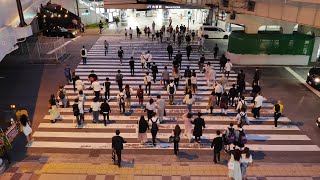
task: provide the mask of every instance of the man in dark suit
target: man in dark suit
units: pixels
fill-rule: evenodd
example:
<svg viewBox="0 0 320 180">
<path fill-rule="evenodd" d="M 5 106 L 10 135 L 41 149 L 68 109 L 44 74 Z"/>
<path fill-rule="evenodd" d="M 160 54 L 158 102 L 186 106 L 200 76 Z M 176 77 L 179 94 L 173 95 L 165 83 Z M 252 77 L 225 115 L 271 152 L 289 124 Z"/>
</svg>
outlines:
<svg viewBox="0 0 320 180">
<path fill-rule="evenodd" d="M 221 151 L 223 146 L 222 141 L 222 137 L 219 135 L 221 134 L 220 130 L 217 130 L 216 133 L 217 137 L 213 139 L 211 146 L 212 149 L 214 146 L 214 163 L 217 163 L 217 156 L 218 158 L 219 163 L 220 161 L 220 151 Z"/>
<path fill-rule="evenodd" d="M 118 161 L 118 165 L 120 168 L 121 162 L 121 152 L 123 149 L 123 143 L 126 143 L 126 141 L 124 141 L 124 139 L 120 136 L 118 135 L 120 135 L 120 131 L 118 130 L 116 130 L 116 137 L 115 135 L 112 139 L 112 148 L 114 152 L 115 150 L 117 157 Z"/>
</svg>

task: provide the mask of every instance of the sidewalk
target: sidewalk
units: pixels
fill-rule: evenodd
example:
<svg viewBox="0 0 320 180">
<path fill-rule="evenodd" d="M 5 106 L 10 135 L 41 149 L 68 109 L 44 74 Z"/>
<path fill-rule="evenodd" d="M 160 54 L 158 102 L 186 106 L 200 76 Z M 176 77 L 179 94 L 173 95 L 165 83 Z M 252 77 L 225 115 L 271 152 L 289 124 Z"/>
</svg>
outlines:
<svg viewBox="0 0 320 180">
<path fill-rule="evenodd" d="M 223 166 L 219 164 L 193 162 L 189 163 L 183 162 L 179 162 L 168 164 L 160 161 L 158 162 L 145 164 L 141 163 L 135 163 L 135 159 L 139 159 L 143 158 L 148 159 L 148 156 L 136 157 L 129 161 L 126 156 L 123 165 L 120 169 L 112 163 L 110 155 L 100 155 L 98 158 L 93 155 L 81 154 L 70 155 L 60 154 L 48 154 L 40 156 L 32 156 L 27 158 L 23 161 L 15 164 L 7 170 L 5 174 L 1 175 L 0 179 L 5 180 L 13 179 L 22 180 L 49 180 L 54 179 L 65 180 L 71 180 L 75 179 L 79 180 L 104 179 L 108 180 L 129 179 L 127 180 L 135 179 L 139 180 L 143 179 L 162 180 L 182 180 L 227 179 L 228 169 L 224 162 Z M 304 179 L 309 180 L 316 179 L 320 179 L 320 164 L 271 164 L 257 163 L 248 168 L 247 174 L 250 179 L 266 179 L 270 180 L 281 179 Z M 169 158 L 176 158 L 173 155 Z"/>
</svg>

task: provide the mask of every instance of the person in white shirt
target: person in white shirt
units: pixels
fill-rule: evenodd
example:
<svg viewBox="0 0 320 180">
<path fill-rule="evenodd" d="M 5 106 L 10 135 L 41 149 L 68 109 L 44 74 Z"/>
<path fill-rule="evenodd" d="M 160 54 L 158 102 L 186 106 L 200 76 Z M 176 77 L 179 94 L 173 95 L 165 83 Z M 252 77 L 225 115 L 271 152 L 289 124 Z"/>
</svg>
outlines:
<svg viewBox="0 0 320 180">
<path fill-rule="evenodd" d="M 145 69 L 146 67 L 146 63 L 145 65 L 146 61 L 145 56 L 145 52 L 142 52 L 141 56 L 140 54 L 141 65 L 142 69 Z"/>
<path fill-rule="evenodd" d="M 152 60 L 152 54 L 151 56 L 150 51 L 147 51 L 147 54 L 145 56 L 145 60 L 147 64 L 147 68 L 150 69 Z"/>
<path fill-rule="evenodd" d="M 100 104 L 97 98 L 94 98 L 92 103 L 91 104 L 90 108 L 93 114 L 93 123 L 99 123 L 99 114 Z"/>
<path fill-rule="evenodd" d="M 127 29 L 126 28 L 124 29 L 125 33 L 125 39 L 127 39 Z"/>
<path fill-rule="evenodd" d="M 81 50 L 81 56 L 83 61 L 83 65 L 87 64 L 86 63 L 87 55 L 87 49 L 86 51 L 85 46 L 83 46 L 83 48 Z"/>
<path fill-rule="evenodd" d="M 131 41 L 132 39 L 133 31 L 130 26 L 129 30 L 129 34 Z"/>
<path fill-rule="evenodd" d="M 148 120 L 150 120 L 151 119 L 153 114 L 154 114 L 156 108 L 156 104 L 155 104 L 153 99 L 151 98 L 147 104 L 146 103 L 146 108 Z"/>
<path fill-rule="evenodd" d="M 228 59 L 226 64 L 225 65 L 225 73 L 227 76 L 228 79 L 229 77 L 229 75 L 231 70 L 233 66 L 231 62 L 230 63 L 230 59 Z"/>
<path fill-rule="evenodd" d="M 254 101 L 253 112 L 253 117 L 255 118 L 259 118 L 260 116 L 260 110 L 264 100 L 266 100 L 266 98 L 264 98 L 261 94 L 261 92 L 259 92 Z"/>
<path fill-rule="evenodd" d="M 164 98 L 163 100 L 160 95 L 157 95 L 156 108 L 157 106 L 157 112 L 160 122 L 164 121 L 163 120 L 164 113 L 165 109 L 165 105 L 166 105 Z"/>
<path fill-rule="evenodd" d="M 100 93 L 101 87 L 99 81 L 94 81 L 91 85 L 91 87 L 93 90 L 96 98 L 99 99 L 100 99 Z"/>
<path fill-rule="evenodd" d="M 84 90 L 85 88 L 85 86 L 82 80 L 80 78 L 79 80 L 79 76 L 78 78 L 75 82 L 75 86 L 78 92 L 81 90 Z"/>
<path fill-rule="evenodd" d="M 183 100 L 184 103 L 186 103 L 189 114 L 190 113 L 192 112 L 192 104 L 193 104 L 195 100 L 193 96 L 191 91 L 189 91 L 185 96 Z"/>
<path fill-rule="evenodd" d="M 149 74 L 149 72 L 147 72 L 145 78 L 144 76 L 144 80 L 146 95 L 147 93 L 150 97 L 151 86 L 151 82 L 152 78 Z M 149 88 L 149 92 L 148 94 L 148 90 Z"/>
<path fill-rule="evenodd" d="M 123 89 L 120 89 L 120 91 L 118 95 L 117 96 L 117 101 L 119 105 L 120 112 L 121 114 L 124 113 L 125 113 L 125 104 L 126 96 Z M 122 113 L 121 111 L 121 109 L 123 109 Z"/>
<path fill-rule="evenodd" d="M 214 89 L 215 90 L 216 100 L 216 105 L 220 106 L 219 105 L 221 96 L 224 91 L 224 89 L 222 85 L 221 86 L 220 82 L 216 82 L 216 85 Z"/>
<path fill-rule="evenodd" d="M 169 96 L 169 104 L 172 105 L 173 105 L 174 101 L 174 96 L 176 93 L 176 88 L 174 84 L 174 81 L 172 80 L 170 80 L 170 83 L 167 87 L 167 92 Z"/>
<path fill-rule="evenodd" d="M 245 147 L 241 155 L 241 161 L 240 159 L 241 164 L 240 168 L 241 167 L 242 180 L 243 179 L 247 179 L 246 173 L 247 167 L 248 167 L 253 164 L 252 154 L 251 156 L 250 151 L 251 150 L 247 147 Z"/>
</svg>

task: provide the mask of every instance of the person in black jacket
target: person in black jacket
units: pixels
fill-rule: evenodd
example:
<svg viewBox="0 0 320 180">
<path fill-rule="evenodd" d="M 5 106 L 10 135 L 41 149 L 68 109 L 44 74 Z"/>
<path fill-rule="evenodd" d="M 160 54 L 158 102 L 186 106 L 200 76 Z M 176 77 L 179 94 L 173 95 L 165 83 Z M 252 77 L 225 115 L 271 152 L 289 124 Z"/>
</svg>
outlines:
<svg viewBox="0 0 320 180">
<path fill-rule="evenodd" d="M 180 126 L 178 124 L 174 127 L 176 128 L 172 131 L 173 136 L 174 150 L 174 154 L 177 155 L 179 151 L 179 145 L 181 130 Z"/>
<path fill-rule="evenodd" d="M 197 142 L 201 142 L 200 139 L 202 135 L 203 129 L 201 128 L 205 128 L 205 124 L 204 119 L 200 116 L 202 116 L 202 113 L 200 112 L 198 112 L 198 117 L 195 119 L 193 119 L 195 120 L 191 123 L 194 124 L 194 129 L 193 134 L 195 137 L 195 141 Z"/>
<path fill-rule="evenodd" d="M 149 128 L 148 122 L 145 120 L 144 116 L 141 116 L 139 121 L 138 122 L 138 141 L 142 142 L 141 143 L 141 144 L 145 144 L 148 141 L 147 136 L 147 131 Z"/>
<path fill-rule="evenodd" d="M 232 88 L 230 88 L 228 95 L 229 99 L 229 103 L 232 107 L 233 106 L 235 97 L 236 97 L 237 93 L 237 91 L 235 87 L 235 84 L 232 84 Z M 231 105 L 230 103 L 231 101 Z"/>
<path fill-rule="evenodd" d="M 112 146 L 113 152 L 114 150 L 117 156 L 118 161 L 118 165 L 120 168 L 121 164 L 121 152 L 123 149 L 123 143 L 126 143 L 126 141 L 124 141 L 124 140 L 120 135 L 120 131 L 118 130 L 116 130 L 116 136 L 112 137 Z"/>
<path fill-rule="evenodd" d="M 191 78 L 192 73 L 189 66 L 187 66 L 187 68 L 184 73 L 184 77 L 187 78 Z"/>
<path fill-rule="evenodd" d="M 105 82 L 104 83 L 105 95 L 105 99 L 109 100 L 110 98 L 110 90 L 111 82 L 110 82 L 108 77 L 107 77 Z"/>
<path fill-rule="evenodd" d="M 135 60 L 134 62 L 132 55 L 131 58 L 129 62 L 130 70 L 131 76 L 134 76 L 134 66 Z"/>
<path fill-rule="evenodd" d="M 182 57 L 182 55 L 179 50 L 177 55 L 176 53 L 175 59 L 178 63 L 181 70 Z"/>
<path fill-rule="evenodd" d="M 109 113 L 111 113 L 111 109 L 107 101 L 107 99 L 105 99 L 103 103 L 102 103 L 100 107 L 101 111 L 100 112 L 103 116 L 103 120 L 105 127 L 106 125 L 106 118 L 107 116 L 107 120 L 110 121 L 109 118 Z"/>
<path fill-rule="evenodd" d="M 155 62 L 153 62 L 153 64 L 151 68 L 152 73 L 153 77 L 153 80 L 155 84 L 156 82 L 156 76 L 158 72 L 158 68 L 155 64 Z"/>
<path fill-rule="evenodd" d="M 80 117 L 80 112 L 78 104 L 79 100 L 77 97 L 74 101 L 74 103 L 72 107 L 73 107 L 73 113 L 76 118 L 78 126 L 78 128 L 81 124 Z"/>
<path fill-rule="evenodd" d="M 187 55 L 188 61 L 190 59 L 190 55 L 192 50 L 192 48 L 190 44 L 189 43 L 186 47 Z"/>
<path fill-rule="evenodd" d="M 222 149 L 223 145 L 222 141 L 222 137 L 219 135 L 221 134 L 220 130 L 217 130 L 216 133 L 217 137 L 213 139 L 211 146 L 212 149 L 214 146 L 214 163 L 217 163 L 217 157 L 219 162 L 220 162 L 220 152 Z"/>
<path fill-rule="evenodd" d="M 167 47 L 167 51 L 169 56 L 169 60 L 173 59 L 172 58 L 173 52 L 173 48 L 171 44 L 169 43 Z"/>
</svg>

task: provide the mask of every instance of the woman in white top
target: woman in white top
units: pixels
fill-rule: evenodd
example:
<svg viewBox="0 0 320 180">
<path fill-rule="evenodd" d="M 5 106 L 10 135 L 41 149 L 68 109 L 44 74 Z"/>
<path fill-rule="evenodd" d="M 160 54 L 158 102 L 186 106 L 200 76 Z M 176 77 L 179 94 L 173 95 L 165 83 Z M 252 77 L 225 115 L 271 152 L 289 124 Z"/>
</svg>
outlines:
<svg viewBox="0 0 320 180">
<path fill-rule="evenodd" d="M 249 151 L 250 151 L 248 147 L 245 147 L 241 156 L 242 156 L 240 161 L 241 163 L 241 170 L 242 178 L 244 179 L 248 178 L 246 176 L 246 171 L 250 164 L 251 166 L 253 163 L 252 156 Z"/>
<path fill-rule="evenodd" d="M 27 116 L 24 114 L 20 117 L 20 121 L 22 126 L 23 132 L 25 135 L 27 139 L 28 144 L 26 145 L 30 145 L 30 144 L 32 140 L 32 133 L 31 135 L 32 131 L 31 126 Z"/>
<path fill-rule="evenodd" d="M 144 63 L 146 63 L 145 56 L 145 52 L 142 52 L 141 56 L 140 54 L 141 65 L 142 69 L 145 69 L 146 68 L 146 64 Z"/>
<path fill-rule="evenodd" d="M 151 119 L 153 114 L 154 114 L 156 107 L 156 103 L 153 102 L 155 101 L 151 98 L 147 104 L 146 103 L 146 108 L 148 120 L 150 120 Z"/>
<path fill-rule="evenodd" d="M 94 98 L 92 104 L 91 102 L 90 110 L 92 111 L 93 115 L 93 123 L 98 123 L 99 121 L 99 115 L 100 103 L 99 103 L 97 98 Z"/>
<path fill-rule="evenodd" d="M 230 179 L 237 180 L 242 180 L 241 167 L 240 168 L 241 155 L 241 151 L 238 149 L 236 149 L 231 155 L 231 157 L 228 163 L 228 167 L 229 171 L 228 176 Z"/>
<path fill-rule="evenodd" d="M 195 100 L 192 94 L 192 91 L 189 91 L 185 96 L 183 100 L 184 103 L 186 103 L 187 107 L 189 113 L 191 113 L 192 109 L 192 104 L 193 104 Z"/>
<path fill-rule="evenodd" d="M 78 79 L 75 81 L 75 86 L 78 92 L 81 90 L 84 90 L 85 88 L 85 86 L 82 80 Z"/>
<path fill-rule="evenodd" d="M 191 79 L 192 89 L 193 93 L 196 94 L 197 86 L 197 78 L 195 73 L 192 73 Z"/>
<path fill-rule="evenodd" d="M 229 76 L 231 69 L 233 66 L 229 59 L 228 59 L 226 64 L 225 65 L 225 74 L 227 74 L 227 78 L 229 78 Z"/>
<path fill-rule="evenodd" d="M 208 75 L 207 84 L 209 86 L 213 86 L 215 84 L 216 78 L 216 72 L 213 68 L 209 73 Z"/>
<path fill-rule="evenodd" d="M 245 98 L 243 95 L 240 100 L 238 102 L 236 109 L 239 113 L 240 111 L 244 104 L 245 105 L 246 105 Z"/>
<path fill-rule="evenodd" d="M 186 113 L 182 115 L 182 116 L 184 123 L 185 128 L 184 132 L 184 136 L 188 136 L 187 137 L 189 141 L 190 142 L 191 142 L 192 128 L 193 130 L 192 125 L 191 121 L 192 123 L 193 119 L 192 121 L 192 114 L 190 113 Z"/>
</svg>

